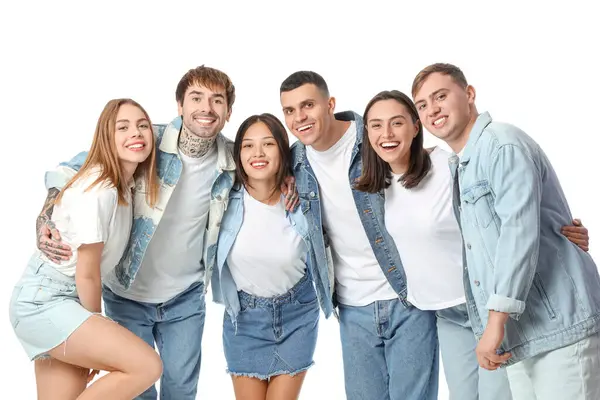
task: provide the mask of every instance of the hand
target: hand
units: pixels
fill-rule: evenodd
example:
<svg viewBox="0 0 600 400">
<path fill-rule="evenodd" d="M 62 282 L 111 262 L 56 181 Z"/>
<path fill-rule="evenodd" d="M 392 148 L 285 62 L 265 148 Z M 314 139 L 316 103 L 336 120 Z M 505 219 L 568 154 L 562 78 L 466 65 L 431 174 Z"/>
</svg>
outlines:
<svg viewBox="0 0 600 400">
<path fill-rule="evenodd" d="M 47 221 L 41 224 L 37 236 L 37 246 L 40 251 L 42 251 L 51 261 L 59 263 L 64 260 L 69 260 L 72 254 L 70 246 L 62 243 L 60 234 L 56 227 L 52 221 Z"/>
<path fill-rule="evenodd" d="M 589 251 L 589 237 L 587 228 L 584 227 L 580 219 L 575 219 L 572 221 L 573 225 L 564 226 L 561 228 L 561 232 L 565 237 L 578 246 L 583 250 L 587 252 Z"/>
<path fill-rule="evenodd" d="M 98 375 L 100 371 L 95 369 L 91 369 L 87 377 L 87 382 L 88 384 Z"/>
<path fill-rule="evenodd" d="M 476 354 L 479 365 L 483 368 L 489 370 L 495 370 L 507 361 L 511 357 L 511 353 L 498 354 L 504 335 L 505 328 L 504 326 L 509 314 L 494 311 L 490 311 L 488 322 L 483 335 L 476 348 Z"/>
<path fill-rule="evenodd" d="M 285 207 L 287 211 L 293 212 L 299 204 L 299 198 L 296 186 L 295 185 L 295 179 L 292 175 L 285 178 L 284 183 L 281 188 L 281 192 L 285 195 Z"/>
</svg>

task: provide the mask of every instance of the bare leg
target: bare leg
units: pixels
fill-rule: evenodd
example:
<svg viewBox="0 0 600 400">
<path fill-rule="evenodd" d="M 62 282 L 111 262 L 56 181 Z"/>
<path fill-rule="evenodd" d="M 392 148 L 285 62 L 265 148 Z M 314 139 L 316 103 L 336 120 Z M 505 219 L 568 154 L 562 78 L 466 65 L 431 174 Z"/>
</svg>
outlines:
<svg viewBox="0 0 600 400">
<path fill-rule="evenodd" d="M 236 376 L 232 375 L 232 379 L 236 400 L 265 400 L 267 395 L 267 389 L 268 381 L 244 376 Z"/>
<path fill-rule="evenodd" d="M 85 390 L 87 383 L 87 378 L 89 370 L 73 365 L 64 363 L 58 360 L 52 359 L 35 360 L 35 370 L 37 389 L 37 396 L 38 400 L 75 400 Z"/>
<path fill-rule="evenodd" d="M 153 384 L 160 378 L 162 371 L 162 364 L 159 356 L 152 348 L 134 334 L 116 323 L 99 316 L 94 316 L 85 321 L 66 341 L 49 352 L 52 357 L 60 361 L 90 369 L 104 370 L 110 372 L 90 385 L 77 399 L 82 400 L 98 400 L 102 399 L 121 400 L 131 400 Z"/>
<path fill-rule="evenodd" d="M 266 400 L 297 400 L 299 396 L 304 379 L 306 375 L 306 370 L 293 376 L 287 375 L 279 375 L 271 378 L 268 387 Z"/>
</svg>

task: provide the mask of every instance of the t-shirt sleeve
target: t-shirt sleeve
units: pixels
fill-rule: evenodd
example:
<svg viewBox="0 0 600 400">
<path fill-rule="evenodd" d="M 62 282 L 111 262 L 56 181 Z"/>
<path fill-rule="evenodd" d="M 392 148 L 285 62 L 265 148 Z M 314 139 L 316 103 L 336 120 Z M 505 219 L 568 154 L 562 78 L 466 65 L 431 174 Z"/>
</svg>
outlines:
<svg viewBox="0 0 600 400">
<path fill-rule="evenodd" d="M 78 245 L 104 242 L 108 239 L 109 227 L 117 205 L 117 193 L 115 188 L 93 188 L 92 190 L 76 193 L 71 197 L 69 206 L 70 222 L 70 229 L 73 233 L 74 242 Z"/>
</svg>

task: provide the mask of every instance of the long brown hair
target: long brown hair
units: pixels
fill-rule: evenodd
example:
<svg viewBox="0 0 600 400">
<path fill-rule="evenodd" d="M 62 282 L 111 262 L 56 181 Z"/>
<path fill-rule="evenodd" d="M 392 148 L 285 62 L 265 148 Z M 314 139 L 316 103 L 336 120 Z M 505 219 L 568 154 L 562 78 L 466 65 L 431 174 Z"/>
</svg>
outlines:
<svg viewBox="0 0 600 400">
<path fill-rule="evenodd" d="M 414 124 L 418 124 L 418 131 L 416 136 L 411 143 L 409 159 L 409 167 L 406 173 L 401 176 L 400 181 L 404 187 L 409 189 L 416 187 L 427 174 L 431 167 L 431 162 L 428 151 L 423 148 L 423 130 L 416 107 L 410 98 L 400 91 L 393 90 L 391 91 L 382 91 L 372 98 L 367 105 L 363 115 L 364 129 L 366 133 L 368 129 L 367 124 L 368 113 L 374 104 L 380 101 L 392 99 L 405 106 L 409 113 Z M 361 153 L 363 166 L 361 175 L 356 184 L 356 189 L 362 191 L 372 193 L 376 193 L 385 188 L 389 187 L 392 178 L 391 167 L 378 156 L 367 137 L 363 139 Z"/>
<path fill-rule="evenodd" d="M 132 99 L 123 98 L 110 100 L 105 106 L 98 120 L 91 147 L 85 161 L 77 173 L 63 188 L 55 200 L 55 204 L 59 204 L 64 192 L 93 167 L 100 167 L 101 171 L 99 176 L 86 190 L 90 189 L 97 185 L 105 182 L 118 190 L 118 203 L 122 205 L 128 204 L 127 185 L 123 178 L 123 173 L 117 152 L 115 141 L 117 115 L 121 106 L 128 104 L 139 108 L 145 116 L 150 126 L 152 126 L 148 114 L 143 107 Z M 156 167 L 156 150 L 154 134 L 151 134 L 151 152 L 144 162 L 137 166 L 134 177 L 143 177 L 145 181 L 146 201 L 150 207 L 154 207 L 158 196 L 158 181 Z"/>
<path fill-rule="evenodd" d="M 241 158 L 241 152 L 242 144 L 245 134 L 250 127 L 257 123 L 261 122 L 265 124 L 273 136 L 277 144 L 281 158 L 279 168 L 275 179 L 276 181 L 274 191 L 278 190 L 284 182 L 285 178 L 291 175 L 291 154 L 289 146 L 289 140 L 285 128 L 279 119 L 275 116 L 269 113 L 265 113 L 258 115 L 253 115 L 247 118 L 240 126 L 236 135 L 233 152 L 236 166 L 236 183 L 244 186 L 248 184 L 248 176 L 244 170 Z"/>
</svg>

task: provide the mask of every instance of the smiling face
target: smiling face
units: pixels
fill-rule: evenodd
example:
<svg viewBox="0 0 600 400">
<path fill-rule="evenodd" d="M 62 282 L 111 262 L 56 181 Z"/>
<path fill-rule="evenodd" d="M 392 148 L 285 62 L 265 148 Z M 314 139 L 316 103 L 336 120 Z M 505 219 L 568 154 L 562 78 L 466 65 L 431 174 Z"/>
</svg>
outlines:
<svg viewBox="0 0 600 400">
<path fill-rule="evenodd" d="M 122 165 L 128 170 L 135 170 L 138 164 L 144 162 L 151 152 L 153 147 L 153 135 L 150 123 L 145 114 L 140 108 L 134 105 L 126 103 L 120 106 L 117 114 L 115 128 L 115 143 L 119 160 Z"/>
<path fill-rule="evenodd" d="M 254 123 L 247 129 L 241 142 L 240 159 L 243 169 L 247 176 L 248 182 L 252 187 L 252 181 L 271 181 L 275 183 L 278 172 L 280 168 L 281 156 L 277 142 L 269 128 L 264 122 L 260 121 Z"/>
<path fill-rule="evenodd" d="M 309 83 L 300 86 L 293 90 L 281 92 L 280 99 L 285 119 L 286 126 L 295 137 L 303 144 L 307 146 L 312 146 L 318 150 L 325 143 L 327 143 L 327 133 L 329 132 L 335 106 L 335 100 L 325 95 L 315 84 Z"/>
<path fill-rule="evenodd" d="M 223 128 L 230 116 L 230 111 L 228 108 L 225 90 L 219 87 L 213 90 L 199 84 L 192 84 L 186 90 L 182 102 L 178 106 L 178 113 L 183 116 L 183 122 L 187 130 L 197 137 L 208 139 L 216 136 Z"/>
<path fill-rule="evenodd" d="M 475 96 L 474 88 L 469 85 L 465 87 L 459 86 L 450 75 L 436 72 L 429 75 L 422 83 L 420 87 L 414 94 L 415 103 L 421 120 L 427 130 L 437 137 L 450 144 L 460 142 L 465 142 L 465 135 L 469 134 L 468 127 L 477 111 L 474 106 Z"/>
<path fill-rule="evenodd" d="M 414 122 L 407 108 L 395 99 L 387 99 L 375 102 L 368 111 L 366 124 L 369 141 L 376 154 L 384 161 L 389 164 L 394 173 L 399 174 L 406 172 L 410 159 L 411 145 L 419 130 L 418 123 Z"/>
</svg>

